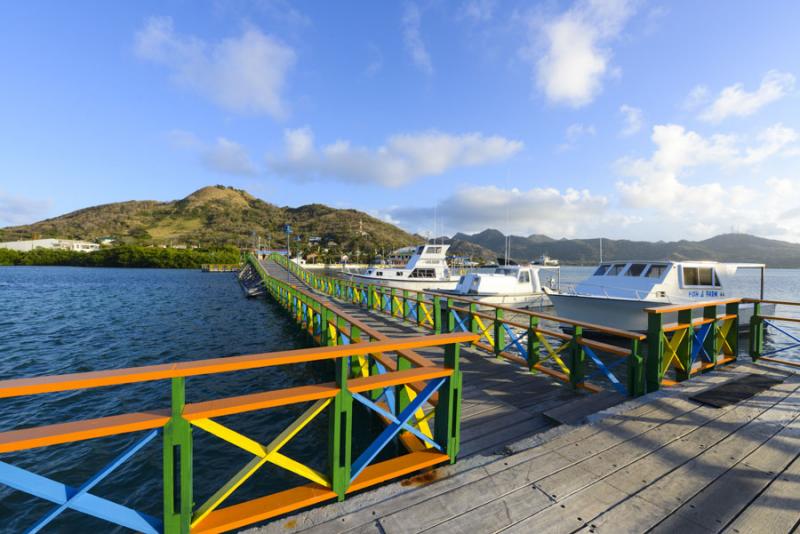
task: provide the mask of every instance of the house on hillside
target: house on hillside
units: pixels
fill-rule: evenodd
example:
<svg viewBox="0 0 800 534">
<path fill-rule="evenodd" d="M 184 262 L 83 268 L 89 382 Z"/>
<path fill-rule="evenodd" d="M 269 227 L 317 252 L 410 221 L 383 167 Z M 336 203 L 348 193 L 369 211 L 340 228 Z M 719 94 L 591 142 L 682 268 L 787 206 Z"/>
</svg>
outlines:
<svg viewBox="0 0 800 534">
<path fill-rule="evenodd" d="M 0 243 L 0 248 L 8 249 L 23 252 L 27 252 L 36 249 L 63 250 L 82 252 L 90 252 L 99 250 L 100 245 L 92 242 L 78 240 L 46 238 L 46 239 L 24 240 L 20 241 L 4 242 Z"/>
</svg>

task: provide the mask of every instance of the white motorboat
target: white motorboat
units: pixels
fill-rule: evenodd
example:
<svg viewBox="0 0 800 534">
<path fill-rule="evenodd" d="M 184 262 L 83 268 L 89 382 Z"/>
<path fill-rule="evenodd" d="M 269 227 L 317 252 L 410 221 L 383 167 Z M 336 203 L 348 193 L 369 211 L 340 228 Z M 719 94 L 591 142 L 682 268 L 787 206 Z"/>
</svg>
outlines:
<svg viewBox="0 0 800 534">
<path fill-rule="evenodd" d="M 462 276 L 455 290 L 446 293 L 477 300 L 482 304 L 518 307 L 542 307 L 552 305 L 545 291 L 545 287 L 555 290 L 558 283 L 558 267 L 503 265 L 495 268 L 490 272 L 473 272 Z M 551 275 L 546 283 L 542 284 L 541 271 L 548 271 Z"/>
<path fill-rule="evenodd" d="M 762 283 L 765 264 L 724 263 L 700 261 L 626 261 L 602 262 L 589 277 L 571 289 L 564 289 L 549 295 L 558 316 L 629 331 L 646 332 L 648 324 L 648 315 L 644 310 L 648 308 L 676 304 L 686 304 L 727 299 L 723 284 L 736 274 L 738 269 L 761 269 Z M 740 329 L 748 329 L 753 310 L 753 304 L 740 304 Z M 774 305 L 764 304 L 761 312 L 768 315 L 774 314 Z M 664 323 L 677 322 L 677 313 L 665 314 Z M 695 317 L 702 317 L 703 309 L 694 310 Z"/>
<path fill-rule="evenodd" d="M 405 267 L 371 266 L 361 273 L 348 273 L 349 278 L 356 282 L 416 291 L 429 290 L 450 290 L 455 288 L 461 276 L 452 272 L 446 261 L 446 255 L 449 245 L 441 244 L 427 244 L 416 247 Z"/>
</svg>

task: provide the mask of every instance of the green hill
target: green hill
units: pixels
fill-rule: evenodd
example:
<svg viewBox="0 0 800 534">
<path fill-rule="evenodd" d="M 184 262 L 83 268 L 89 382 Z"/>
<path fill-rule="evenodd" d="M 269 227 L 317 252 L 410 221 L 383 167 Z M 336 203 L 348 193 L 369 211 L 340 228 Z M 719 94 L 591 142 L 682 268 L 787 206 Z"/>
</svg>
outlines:
<svg viewBox="0 0 800 534">
<path fill-rule="evenodd" d="M 177 244 L 195 245 L 208 248 L 232 245 L 243 247 L 253 245 L 255 232 L 264 247 L 270 237 L 272 247 L 286 247 L 283 224 L 293 225 L 293 248 L 309 251 L 316 247 L 307 242 L 312 237 L 319 237 L 319 247 L 347 251 L 359 250 L 370 256 L 381 249 L 392 249 L 420 242 L 421 238 L 359 211 L 335 209 L 319 204 L 312 204 L 294 208 L 277 206 L 256 198 L 244 191 L 224 186 L 210 186 L 201 189 L 181 200 L 165 202 L 151 201 L 130 201 L 103 205 L 87 208 L 32 224 L 0 229 L 0 241 L 51 237 L 96 240 L 103 237 L 111 237 L 121 243 L 142 245 Z"/>
</svg>

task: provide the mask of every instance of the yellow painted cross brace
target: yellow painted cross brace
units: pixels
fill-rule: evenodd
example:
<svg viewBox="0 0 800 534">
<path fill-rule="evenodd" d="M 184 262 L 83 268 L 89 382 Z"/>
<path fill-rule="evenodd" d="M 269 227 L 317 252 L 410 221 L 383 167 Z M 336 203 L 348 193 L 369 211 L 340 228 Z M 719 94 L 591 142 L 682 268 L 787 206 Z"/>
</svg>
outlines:
<svg viewBox="0 0 800 534">
<path fill-rule="evenodd" d="M 415 412 L 416 423 L 414 424 L 423 434 L 432 439 L 433 439 L 433 435 L 427 420 L 433 414 L 433 410 L 430 414 L 426 415 L 422 409 L 422 407 Z M 404 387 L 410 402 L 416 398 L 417 394 L 407 383 Z M 430 448 L 431 444 L 425 443 L 426 448 Z"/>
<path fill-rule="evenodd" d="M 717 331 L 717 335 L 718 339 L 722 342 L 720 348 L 723 354 L 729 355 L 733 355 L 734 353 L 733 349 L 728 341 L 728 334 L 733 324 L 733 319 L 728 319 L 723 322 L 723 324 L 718 327 Z M 725 350 L 727 347 L 727 351 Z"/>
<path fill-rule="evenodd" d="M 397 316 L 400 317 L 402 316 L 404 312 L 403 307 L 399 300 L 398 300 L 396 296 L 393 296 L 392 299 L 398 311 Z"/>
<path fill-rule="evenodd" d="M 661 372 L 662 376 L 667 371 L 671 363 L 675 361 L 676 367 L 682 371 L 686 371 L 686 370 L 677 353 L 678 348 L 683 339 L 688 334 L 688 328 L 674 332 L 671 339 L 667 338 L 666 334 L 662 334 L 665 342 L 665 354 L 668 350 L 669 356 L 663 359 Z"/>
<path fill-rule="evenodd" d="M 265 447 L 255 441 L 210 419 L 200 419 L 191 421 L 192 424 L 208 432 L 253 454 L 254 458 L 240 470 L 202 505 L 193 514 L 191 525 L 193 527 L 200 522 L 215 509 L 231 494 L 264 464 L 268 461 L 325 487 L 330 487 L 330 483 L 324 475 L 280 453 L 279 450 L 299 432 L 330 403 L 331 399 L 323 399 L 316 402 Z"/>
<path fill-rule="evenodd" d="M 420 304 L 419 308 L 423 311 L 428 324 L 433 325 L 434 323 L 433 319 L 425 303 L 420 302 Z"/>
<path fill-rule="evenodd" d="M 552 358 L 558 365 L 564 374 L 569 375 L 571 370 L 567 367 L 558 355 L 569 346 L 571 342 L 565 342 L 555 351 L 542 333 L 536 331 L 536 335 L 544 346 L 549 355 L 548 357 Z"/>
<path fill-rule="evenodd" d="M 485 336 L 488 341 L 493 348 L 495 344 L 493 337 L 488 333 L 489 327 L 485 326 L 480 317 L 475 315 L 474 314 L 473 318 L 477 323 L 479 327 L 481 335 Z"/>
<path fill-rule="evenodd" d="M 334 325 L 330 323 L 328 323 L 328 327 L 329 339 L 332 340 L 334 345 L 338 345 L 337 332 L 337 331 Z"/>
</svg>

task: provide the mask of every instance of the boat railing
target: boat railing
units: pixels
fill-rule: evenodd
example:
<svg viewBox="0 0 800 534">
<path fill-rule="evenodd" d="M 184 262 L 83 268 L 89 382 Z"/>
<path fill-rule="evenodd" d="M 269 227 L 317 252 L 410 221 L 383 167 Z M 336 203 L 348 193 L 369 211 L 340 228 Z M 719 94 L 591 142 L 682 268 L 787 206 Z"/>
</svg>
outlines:
<svg viewBox="0 0 800 534">
<path fill-rule="evenodd" d="M 644 363 L 640 345 L 645 335 L 565 318 L 536 311 L 482 303 L 474 299 L 429 291 L 404 290 L 314 274 L 275 255 L 274 260 L 312 288 L 333 297 L 431 330 L 435 333 L 452 332 L 471 332 L 479 336 L 472 343 L 475 347 L 493 355 L 525 366 L 533 373 L 541 373 L 583 389 L 595 391 L 610 387 L 625 395 L 636 396 L 644 394 Z M 588 330 L 609 340 L 601 342 L 584 336 Z"/>
<path fill-rule="evenodd" d="M 433 465 L 454 461 L 458 452 L 461 373 L 459 369 L 459 343 L 474 341 L 477 336 L 469 332 L 398 339 L 378 339 L 335 310 L 317 306 L 297 289 L 269 277 L 267 285 L 287 310 L 317 338 L 323 347 L 190 361 L 149 366 L 0 381 L 0 399 L 148 382 L 166 382 L 171 391 L 171 405 L 165 408 L 0 432 L 0 452 L 7 453 L 113 436 L 139 434 L 138 440 L 78 489 L 5 462 L 0 462 L 0 481 L 8 486 L 52 501 L 57 505 L 31 529 L 36 532 L 68 508 L 141 532 L 218 532 L 238 528 L 327 500 L 344 499 L 345 495 Z M 198 402 L 187 402 L 187 389 L 194 377 L 233 373 L 329 360 L 334 366 L 333 381 L 272 390 Z M 145 447 L 154 445 L 160 434 L 163 450 L 163 515 L 158 518 L 98 495 L 92 488 Z M 195 507 L 193 461 L 199 442 L 193 439 L 193 429 L 200 429 L 251 454 L 251 460 L 204 503 Z M 268 444 L 262 444 L 220 423 L 218 419 L 230 415 L 295 406 L 299 417 Z M 242 503 L 221 507 L 228 497 L 260 468 L 269 463 L 298 475 L 306 483 Z M 327 443 L 318 449 L 330 460 L 322 472 L 285 455 L 283 447 L 324 412 L 328 412 Z M 362 451 L 353 445 L 353 436 L 369 432 L 353 422 L 353 401 L 362 404 L 385 420 L 389 426 Z M 397 436 L 412 451 L 383 461 L 375 458 Z M 425 359 L 412 357 L 416 348 L 443 347 L 444 363 L 438 366 Z"/>
</svg>

